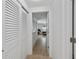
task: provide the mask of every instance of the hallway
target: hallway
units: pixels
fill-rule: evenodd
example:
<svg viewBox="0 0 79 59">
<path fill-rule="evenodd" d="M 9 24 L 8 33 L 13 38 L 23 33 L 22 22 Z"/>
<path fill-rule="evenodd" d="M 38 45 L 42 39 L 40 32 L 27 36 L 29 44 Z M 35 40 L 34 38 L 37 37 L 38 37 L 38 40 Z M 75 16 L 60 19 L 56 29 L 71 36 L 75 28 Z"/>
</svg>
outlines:
<svg viewBox="0 0 79 59">
<path fill-rule="evenodd" d="M 36 43 L 33 48 L 33 51 L 32 55 L 29 55 L 25 58 L 30 59 L 53 59 L 48 56 L 48 52 L 45 46 L 44 48 L 42 44 L 39 39 L 38 41 L 37 39 Z"/>
<path fill-rule="evenodd" d="M 33 53 L 31 54 L 35 55 L 48 56 L 48 52 L 46 47 L 43 47 L 42 42 L 41 44 L 40 40 L 37 40 L 36 43 L 33 48 Z"/>
<path fill-rule="evenodd" d="M 2 46 L 3 44 L 2 51 L 3 59 L 72 59 L 72 45 L 70 41 L 70 40 L 72 33 L 72 4 L 71 0 L 2 0 L 3 2 L 3 6 L 2 6 L 3 11 L 2 14 L 3 12 L 2 19 L 3 17 L 2 21 L 3 25 L 2 34 L 3 32 L 2 37 Z M 75 37 L 75 34 L 74 35 Z"/>
</svg>

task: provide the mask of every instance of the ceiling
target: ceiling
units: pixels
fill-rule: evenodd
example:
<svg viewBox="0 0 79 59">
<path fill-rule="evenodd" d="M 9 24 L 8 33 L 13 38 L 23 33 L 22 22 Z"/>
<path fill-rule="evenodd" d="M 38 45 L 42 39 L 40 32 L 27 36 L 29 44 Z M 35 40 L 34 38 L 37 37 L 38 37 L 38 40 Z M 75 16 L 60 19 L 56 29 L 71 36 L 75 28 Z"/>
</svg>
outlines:
<svg viewBox="0 0 79 59">
<path fill-rule="evenodd" d="M 46 19 L 47 17 L 47 12 L 36 12 L 38 13 L 33 13 L 33 17 L 39 20 L 42 19 Z"/>
<path fill-rule="evenodd" d="M 53 3 L 53 0 L 25 0 L 25 2 L 30 8 L 37 7 L 49 6 L 50 5 Z"/>
</svg>

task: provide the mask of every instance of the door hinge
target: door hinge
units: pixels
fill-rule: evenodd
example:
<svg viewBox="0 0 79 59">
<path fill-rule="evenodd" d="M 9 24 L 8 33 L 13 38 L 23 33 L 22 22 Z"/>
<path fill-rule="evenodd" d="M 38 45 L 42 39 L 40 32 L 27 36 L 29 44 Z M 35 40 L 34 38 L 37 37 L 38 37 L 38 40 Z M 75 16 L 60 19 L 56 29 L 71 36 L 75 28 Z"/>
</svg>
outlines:
<svg viewBox="0 0 79 59">
<path fill-rule="evenodd" d="M 72 42 L 76 43 L 76 38 L 72 37 L 70 39 L 71 44 Z"/>
</svg>

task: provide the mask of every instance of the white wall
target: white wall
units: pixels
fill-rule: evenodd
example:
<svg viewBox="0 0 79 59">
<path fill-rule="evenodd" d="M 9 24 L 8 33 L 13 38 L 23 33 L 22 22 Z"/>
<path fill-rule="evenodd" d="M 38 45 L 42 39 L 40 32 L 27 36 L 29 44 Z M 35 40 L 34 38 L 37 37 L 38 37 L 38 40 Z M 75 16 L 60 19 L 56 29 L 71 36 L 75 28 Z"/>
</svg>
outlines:
<svg viewBox="0 0 79 59">
<path fill-rule="evenodd" d="M 28 7 L 23 1 L 23 0 L 22 1 L 20 0 L 23 6 L 28 10 L 29 14 L 28 14 L 22 9 L 21 8 L 20 15 L 21 13 L 20 18 L 21 22 L 20 23 L 20 27 L 21 25 L 20 29 L 21 33 L 20 31 L 20 41 L 21 39 L 20 43 L 22 44 L 20 44 L 21 48 L 20 47 L 21 51 L 21 59 L 26 59 L 27 55 L 31 55 L 32 53 L 32 30 L 31 19 L 29 18 L 31 18 L 30 14 L 31 16 L 30 12 L 31 13 L 29 8 Z"/>
<path fill-rule="evenodd" d="M 27 12 L 22 11 L 21 17 L 22 15 L 21 22 L 22 20 L 21 24 L 22 22 L 21 29 L 21 49 L 22 53 L 21 56 L 22 54 L 22 59 L 25 59 L 27 55 L 32 54 L 32 38 L 31 25 L 29 14 L 25 13 Z M 29 26 L 29 24 L 30 24 L 30 25 Z"/>
</svg>

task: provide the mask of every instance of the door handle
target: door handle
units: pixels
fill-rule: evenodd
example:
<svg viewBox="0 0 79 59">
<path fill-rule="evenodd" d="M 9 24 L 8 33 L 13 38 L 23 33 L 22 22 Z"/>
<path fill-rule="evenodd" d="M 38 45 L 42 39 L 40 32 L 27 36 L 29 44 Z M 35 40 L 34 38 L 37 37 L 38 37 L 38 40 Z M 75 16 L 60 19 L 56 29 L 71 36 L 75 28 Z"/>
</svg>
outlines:
<svg viewBox="0 0 79 59">
<path fill-rule="evenodd" d="M 4 52 L 4 50 L 1 51 Z"/>
</svg>

